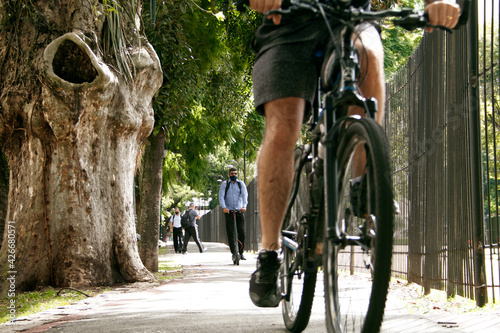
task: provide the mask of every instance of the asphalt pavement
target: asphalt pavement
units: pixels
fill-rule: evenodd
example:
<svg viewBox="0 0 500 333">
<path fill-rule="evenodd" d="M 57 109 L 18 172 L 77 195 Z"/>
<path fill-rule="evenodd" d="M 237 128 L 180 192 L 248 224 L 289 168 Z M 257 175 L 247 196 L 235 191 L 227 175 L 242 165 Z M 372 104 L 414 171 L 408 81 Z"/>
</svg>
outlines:
<svg viewBox="0 0 500 333">
<path fill-rule="evenodd" d="M 251 302 L 248 295 L 248 278 L 255 269 L 256 254 L 246 253 L 247 260 L 241 261 L 239 266 L 233 265 L 228 247 L 218 243 L 204 243 L 208 250 L 204 253 L 198 253 L 195 243 L 189 245 L 187 255 L 175 254 L 170 250 L 167 255 L 160 256 L 160 261 L 168 261 L 172 264 L 182 266 L 183 272 L 182 276 L 166 283 L 138 283 L 115 289 L 70 305 L 20 318 L 15 321 L 0 325 L 0 332 L 107 332 L 188 332 L 211 333 L 240 332 L 287 332 L 284 326 L 280 307 L 276 308 L 257 308 Z M 390 293 L 387 304 L 382 332 L 388 333 L 413 332 L 500 332 L 500 314 L 474 314 L 460 315 L 443 313 L 413 314 L 408 312 L 403 301 Z M 325 310 L 321 277 L 319 277 L 310 322 L 305 332 L 325 332 Z"/>
</svg>

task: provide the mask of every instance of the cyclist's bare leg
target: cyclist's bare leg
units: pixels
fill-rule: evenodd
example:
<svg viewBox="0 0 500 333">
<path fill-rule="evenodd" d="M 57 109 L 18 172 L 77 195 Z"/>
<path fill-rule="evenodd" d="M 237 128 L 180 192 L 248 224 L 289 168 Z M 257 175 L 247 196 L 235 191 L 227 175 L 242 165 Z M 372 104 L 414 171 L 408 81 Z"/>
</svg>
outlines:
<svg viewBox="0 0 500 333">
<path fill-rule="evenodd" d="M 384 61 L 384 52 L 380 36 L 375 27 L 371 26 L 369 28 L 361 30 L 355 39 L 355 46 L 359 51 L 359 56 L 361 65 L 360 86 L 361 91 L 366 98 L 374 97 L 378 103 L 378 111 L 376 115 L 377 122 L 381 124 L 383 120 L 385 104 L 385 84 Z M 366 157 L 364 151 L 358 150 L 355 157 L 355 169 L 358 176 L 362 174 L 362 170 L 366 162 Z M 349 109 L 349 114 L 356 114 L 364 116 L 364 109 L 354 106 Z"/>
<path fill-rule="evenodd" d="M 355 47 L 359 50 L 359 54 L 361 66 L 360 87 L 361 91 L 366 98 L 375 97 L 378 103 L 377 122 L 381 123 L 383 119 L 385 104 L 385 85 L 384 62 L 384 52 L 381 39 L 379 34 L 375 27 L 370 27 L 370 28 L 362 30 L 355 39 Z M 358 107 L 354 107 L 349 111 L 356 114 L 363 115 L 364 111 Z"/>
<path fill-rule="evenodd" d="M 258 185 L 262 235 L 261 248 L 269 250 L 278 250 L 280 246 L 281 224 L 292 185 L 293 175 L 293 153 L 301 128 L 305 104 L 305 100 L 293 97 L 289 97 L 273 101 L 265 104 L 266 124 L 265 135 L 258 161 Z"/>
</svg>

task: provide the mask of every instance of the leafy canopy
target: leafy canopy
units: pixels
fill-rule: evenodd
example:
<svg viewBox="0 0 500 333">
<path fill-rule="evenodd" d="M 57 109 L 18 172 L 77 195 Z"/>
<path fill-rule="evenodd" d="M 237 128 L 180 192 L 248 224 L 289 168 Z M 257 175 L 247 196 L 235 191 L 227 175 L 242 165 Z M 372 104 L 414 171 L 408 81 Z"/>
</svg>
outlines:
<svg viewBox="0 0 500 333">
<path fill-rule="evenodd" d="M 243 153 L 243 138 L 250 130 L 258 145 L 262 137 L 263 119 L 254 115 L 251 97 L 251 67 L 254 61 L 250 43 L 260 18 L 255 12 L 239 13 L 225 1 L 165 1 L 156 3 L 155 20 L 153 24 L 150 15 L 149 4 L 145 3 L 144 18 L 147 36 L 159 56 L 164 73 L 163 84 L 153 101 L 153 107 L 155 111 L 156 130 L 162 129 L 166 131 L 166 154 L 163 172 L 164 182 L 164 193 L 175 183 L 188 185 L 200 191 L 204 191 L 213 184 L 213 173 L 219 173 L 213 161 L 214 157 L 224 159 L 241 157 Z M 257 153 L 253 151 L 245 156 L 253 161 Z"/>
</svg>

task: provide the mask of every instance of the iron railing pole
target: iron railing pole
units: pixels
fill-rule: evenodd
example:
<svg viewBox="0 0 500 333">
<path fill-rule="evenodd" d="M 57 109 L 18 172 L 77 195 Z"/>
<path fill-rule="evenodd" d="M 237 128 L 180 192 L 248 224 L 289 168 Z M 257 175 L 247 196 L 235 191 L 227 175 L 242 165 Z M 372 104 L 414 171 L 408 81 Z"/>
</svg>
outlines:
<svg viewBox="0 0 500 333">
<path fill-rule="evenodd" d="M 474 233 L 474 276 L 476 292 L 475 297 L 477 306 L 482 307 L 487 303 L 487 288 L 485 276 L 485 263 L 483 237 L 484 233 L 483 216 L 483 203 L 482 178 L 480 124 L 479 103 L 479 85 L 478 34 L 478 13 L 477 0 L 472 0 L 468 29 L 469 36 L 468 40 L 470 45 L 468 46 L 470 70 L 469 75 L 469 94 L 470 140 L 471 170 L 472 214 Z"/>
</svg>

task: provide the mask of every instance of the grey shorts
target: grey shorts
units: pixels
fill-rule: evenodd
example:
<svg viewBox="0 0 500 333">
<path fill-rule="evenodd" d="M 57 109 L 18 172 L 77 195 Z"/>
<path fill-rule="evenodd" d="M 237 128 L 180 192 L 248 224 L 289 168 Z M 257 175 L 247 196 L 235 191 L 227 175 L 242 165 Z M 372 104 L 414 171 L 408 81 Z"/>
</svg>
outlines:
<svg viewBox="0 0 500 333">
<path fill-rule="evenodd" d="M 318 20 L 301 23 L 286 20 L 276 27 L 270 20 L 265 20 L 257 31 L 253 46 L 256 53 L 256 60 L 253 70 L 253 90 L 256 109 L 260 114 L 264 114 L 264 104 L 277 99 L 289 97 L 298 97 L 306 100 L 308 109 L 313 105 L 321 62 L 320 54 L 325 48 L 329 40 L 329 34 L 323 21 Z M 360 28 L 367 29 L 366 25 L 360 26 Z"/>
</svg>

